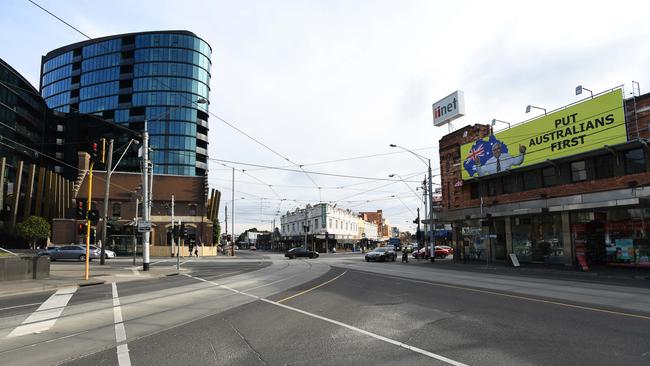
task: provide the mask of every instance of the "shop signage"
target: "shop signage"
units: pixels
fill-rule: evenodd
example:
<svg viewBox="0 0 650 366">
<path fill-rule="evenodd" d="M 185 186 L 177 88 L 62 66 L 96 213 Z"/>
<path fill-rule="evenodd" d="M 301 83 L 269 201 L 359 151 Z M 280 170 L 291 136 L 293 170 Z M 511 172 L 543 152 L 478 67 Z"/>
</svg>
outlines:
<svg viewBox="0 0 650 366">
<path fill-rule="evenodd" d="M 453 93 L 438 101 L 433 104 L 433 122 L 434 126 L 441 126 L 458 118 L 464 116 L 465 112 L 464 97 L 463 91 L 458 90 Z"/>
<path fill-rule="evenodd" d="M 137 226 L 138 233 L 139 232 L 150 232 L 152 229 L 151 221 L 138 221 Z"/>
<path fill-rule="evenodd" d="M 510 254 L 509 254 L 512 264 L 515 267 L 519 267 L 520 265 L 520 264 L 516 255 L 517 254 L 512 253 Z"/>
<path fill-rule="evenodd" d="M 602 148 L 607 145 L 613 145 L 626 142 L 627 138 L 623 105 L 622 89 L 617 89 L 612 91 L 505 130 L 485 138 L 461 146 L 460 155 L 462 159 L 462 179 L 466 180 L 545 162 L 550 159 L 555 159 Z"/>
</svg>

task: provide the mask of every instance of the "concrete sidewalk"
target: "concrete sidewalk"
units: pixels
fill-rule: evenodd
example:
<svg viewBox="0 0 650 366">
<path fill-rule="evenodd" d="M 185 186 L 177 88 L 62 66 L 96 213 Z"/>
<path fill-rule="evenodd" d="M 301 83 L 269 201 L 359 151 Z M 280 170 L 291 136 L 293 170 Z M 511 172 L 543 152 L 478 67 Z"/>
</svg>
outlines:
<svg viewBox="0 0 650 366">
<path fill-rule="evenodd" d="M 83 262 L 52 262 L 50 268 L 50 275 L 49 279 L 29 280 L 5 281 L 0 282 L 0 297 L 21 294 L 55 290 L 61 287 L 78 286 L 89 286 L 107 283 L 131 281 L 159 278 L 189 271 L 181 267 L 179 272 L 174 266 L 151 266 L 149 272 L 143 272 L 141 261 L 134 267 L 130 261 L 109 261 L 105 265 L 101 266 L 97 260 L 90 263 L 89 280 L 84 280 L 85 266 Z"/>
<path fill-rule="evenodd" d="M 436 259 L 435 263 L 431 263 L 429 260 L 409 258 L 409 263 L 424 266 L 430 266 L 437 269 L 463 271 L 504 275 L 573 280 L 611 284 L 623 284 L 636 287 L 650 288 L 650 270 L 641 268 L 628 268 L 601 266 L 591 266 L 590 271 L 585 272 L 561 265 L 549 265 L 529 263 L 524 263 L 519 267 L 514 267 L 508 263 L 502 262 L 489 262 L 474 260 L 467 263 L 450 258 L 444 259 Z"/>
</svg>

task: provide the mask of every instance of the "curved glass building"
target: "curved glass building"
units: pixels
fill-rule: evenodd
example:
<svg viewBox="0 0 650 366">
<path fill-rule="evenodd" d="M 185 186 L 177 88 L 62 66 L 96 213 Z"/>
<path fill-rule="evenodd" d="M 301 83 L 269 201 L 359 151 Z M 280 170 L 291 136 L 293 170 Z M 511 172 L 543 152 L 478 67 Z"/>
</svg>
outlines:
<svg viewBox="0 0 650 366">
<path fill-rule="evenodd" d="M 146 123 L 149 134 L 155 174 L 189 175 L 204 176 L 207 171 L 209 81 L 210 83 L 211 48 L 205 41 L 188 31 L 156 31 L 110 36 L 72 44 L 49 52 L 42 58 L 40 91 L 48 106 L 57 111 L 69 113 L 91 114 L 136 131 L 143 131 Z M 128 154 L 117 170 L 139 171 L 139 163 L 136 154 Z M 114 136 L 117 147 L 129 140 L 130 136 Z"/>
</svg>

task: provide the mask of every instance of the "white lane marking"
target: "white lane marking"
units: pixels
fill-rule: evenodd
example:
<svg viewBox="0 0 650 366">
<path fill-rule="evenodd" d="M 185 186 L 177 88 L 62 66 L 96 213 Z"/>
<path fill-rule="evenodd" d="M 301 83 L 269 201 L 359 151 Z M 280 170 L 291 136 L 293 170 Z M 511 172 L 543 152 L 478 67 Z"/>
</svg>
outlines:
<svg viewBox="0 0 650 366">
<path fill-rule="evenodd" d="M 19 305 L 2 308 L 0 308 L 0 311 L 8 310 L 17 308 L 26 307 L 42 304 L 39 301 L 38 303 L 34 303 Z"/>
<path fill-rule="evenodd" d="M 362 329 L 339 321 L 318 315 L 261 297 L 234 289 L 228 286 L 186 274 L 183 275 L 224 288 L 238 294 L 254 298 L 261 301 L 289 310 L 337 325 L 374 338 L 397 346 L 441 361 L 456 366 L 468 366 L 468 365 L 429 351 L 394 340 Z"/>
<path fill-rule="evenodd" d="M 118 366 L 131 366 L 128 346 L 126 342 L 126 333 L 123 321 L 119 297 L 118 295 L 116 283 L 113 281 L 112 286 L 113 310 L 115 327 L 115 332 L 117 347 Z"/>
<path fill-rule="evenodd" d="M 169 260 L 162 260 L 158 261 L 150 263 L 150 265 L 153 265 L 159 263 L 167 262 Z"/>
<path fill-rule="evenodd" d="M 4 338 L 9 338 L 46 331 L 52 327 L 56 322 L 58 318 L 73 295 L 77 291 L 77 286 L 62 288 L 52 295 L 35 311 L 8 335 Z"/>
</svg>

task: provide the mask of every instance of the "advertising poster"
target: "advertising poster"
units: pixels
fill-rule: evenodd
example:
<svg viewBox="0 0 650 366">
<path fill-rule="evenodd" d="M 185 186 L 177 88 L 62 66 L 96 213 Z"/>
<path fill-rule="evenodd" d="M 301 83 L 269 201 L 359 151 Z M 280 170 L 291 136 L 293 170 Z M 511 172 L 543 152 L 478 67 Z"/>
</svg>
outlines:
<svg viewBox="0 0 650 366">
<path fill-rule="evenodd" d="M 616 262 L 630 262 L 634 260 L 634 248 L 632 239 L 616 239 Z"/>
<path fill-rule="evenodd" d="M 549 160 L 560 158 L 626 142 L 627 138 L 624 115 L 622 89 L 617 89 L 587 100 L 502 131 L 488 137 L 461 146 L 460 154 L 462 161 L 462 179 L 465 180 L 489 175 L 536 164 Z"/>
</svg>

